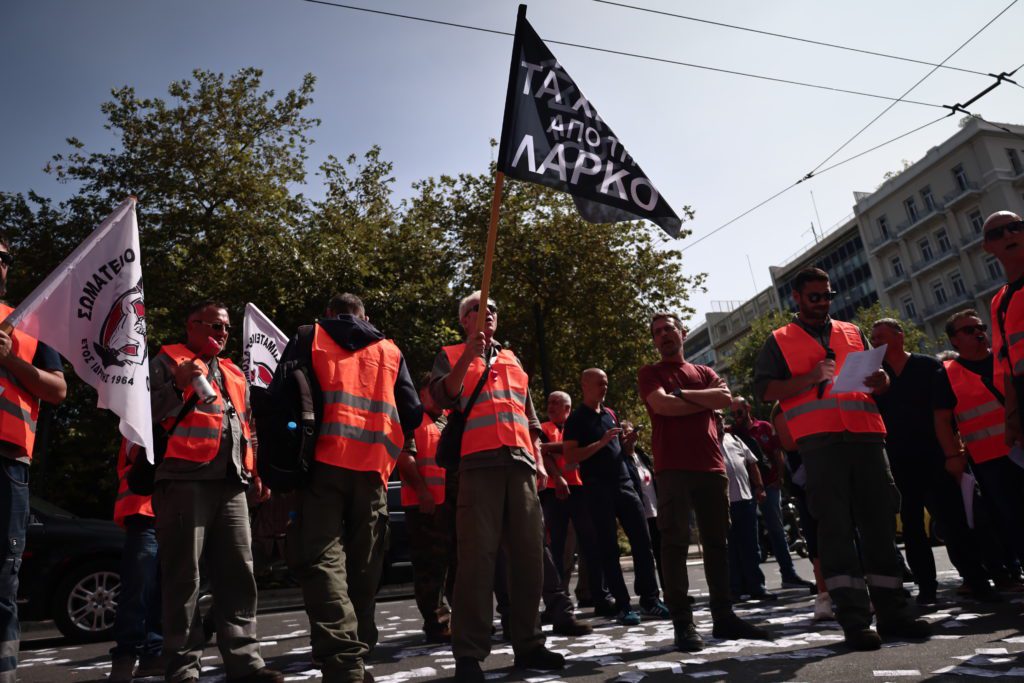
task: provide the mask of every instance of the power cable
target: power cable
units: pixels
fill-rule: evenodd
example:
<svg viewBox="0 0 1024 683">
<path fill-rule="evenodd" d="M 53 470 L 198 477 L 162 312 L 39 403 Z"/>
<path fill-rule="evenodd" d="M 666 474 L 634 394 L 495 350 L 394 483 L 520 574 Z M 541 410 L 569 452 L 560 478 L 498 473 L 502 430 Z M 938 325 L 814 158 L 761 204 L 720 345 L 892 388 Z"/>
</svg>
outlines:
<svg viewBox="0 0 1024 683">
<path fill-rule="evenodd" d="M 940 67 L 944 69 L 988 77 L 992 74 L 975 70 L 945 65 L 912 58 L 837 44 L 778 33 L 684 15 L 665 11 L 606 0 L 592 0 L 597 3 L 681 19 L 688 21 L 710 25 L 804 43 L 824 47 L 912 63 L 929 66 Z"/>
<path fill-rule="evenodd" d="M 937 65 L 928 72 L 905 92 L 898 100 L 891 103 L 856 133 L 848 139 L 807 174 L 804 178 L 810 178 L 823 166 L 827 163 L 896 105 L 901 100 L 916 88 L 955 55 L 1018 2 L 1018 0 L 1012 0 L 1009 4 L 972 35 Z M 1001 83 L 1002 79 L 997 79 L 995 86 Z"/>
<path fill-rule="evenodd" d="M 546 43 L 554 44 L 592 51 L 702 70 L 815 89 L 861 96 L 889 101 L 894 105 L 899 102 L 941 109 L 943 105 L 906 99 L 906 93 L 899 98 L 860 91 L 798 81 L 732 70 L 624 51 L 552 39 L 545 39 Z M 302 0 L 303 2 L 391 17 L 505 36 L 515 36 L 510 32 L 428 18 L 373 9 L 322 0 Z"/>
</svg>

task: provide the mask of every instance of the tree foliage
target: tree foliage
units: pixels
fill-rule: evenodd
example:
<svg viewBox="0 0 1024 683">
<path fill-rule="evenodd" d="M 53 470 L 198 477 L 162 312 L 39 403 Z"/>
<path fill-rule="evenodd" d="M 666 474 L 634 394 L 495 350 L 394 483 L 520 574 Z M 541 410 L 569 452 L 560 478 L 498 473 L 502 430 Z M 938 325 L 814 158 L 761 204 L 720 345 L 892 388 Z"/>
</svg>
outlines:
<svg viewBox="0 0 1024 683">
<path fill-rule="evenodd" d="M 262 86 L 262 72 L 249 67 L 229 76 L 198 69 L 187 79 L 170 84 L 166 98 L 139 98 L 132 87 L 117 88 L 102 109 L 117 144 L 104 151 L 90 151 L 75 137 L 67 138 L 69 149 L 51 158 L 46 169 L 75 192 L 60 204 L 33 193 L 0 193 L 0 224 L 19 260 L 11 273 L 9 300 L 23 299 L 126 195 L 137 196 L 151 354 L 163 343 L 181 339 L 185 311 L 191 302 L 209 298 L 224 301 L 238 330 L 245 302 L 254 302 L 287 333 L 319 316 L 333 291 L 351 291 L 364 298 L 371 321 L 400 345 L 414 373 L 428 370 L 440 346 L 460 339 L 457 298 L 479 287 L 494 171 L 424 179 L 414 185 L 412 199 L 395 201 L 393 167 L 376 145 L 361 155 L 331 156 L 315 171 L 319 200 L 308 197 L 307 154 L 318 120 L 307 115 L 316 80 L 310 75 L 280 97 Z M 685 314 L 689 289 L 702 286 L 703 275 L 684 274 L 680 252 L 666 248 L 659 232 L 639 224 L 590 225 L 579 218 L 569 198 L 534 185 L 513 182 L 506 185 L 492 291 L 501 308 L 498 338 L 511 343 L 531 374 L 535 398 L 556 387 L 577 394 L 579 371 L 592 365 L 606 368 L 612 381 L 610 400 L 624 415 L 641 416 L 634 388 L 637 367 L 655 356 L 646 327 L 652 311 L 666 308 Z M 113 465 L 118 439 L 115 419 L 95 408 L 95 392 L 69 374 L 69 397 L 54 414 L 48 453 L 34 463 L 34 491 L 81 514 L 108 516 L 115 489 Z M 237 357 L 240 351 L 237 333 L 226 351 Z"/>
</svg>

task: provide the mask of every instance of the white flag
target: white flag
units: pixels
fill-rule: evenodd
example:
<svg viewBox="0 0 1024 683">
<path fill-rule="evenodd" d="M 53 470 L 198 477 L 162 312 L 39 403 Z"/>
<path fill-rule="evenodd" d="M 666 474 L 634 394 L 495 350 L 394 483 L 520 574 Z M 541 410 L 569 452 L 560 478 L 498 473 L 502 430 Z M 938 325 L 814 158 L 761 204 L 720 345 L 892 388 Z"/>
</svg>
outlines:
<svg viewBox="0 0 1024 683">
<path fill-rule="evenodd" d="M 252 303 L 247 303 L 243 323 L 243 343 L 242 370 L 251 386 L 265 388 L 269 385 L 288 340 L 287 336 Z"/>
<path fill-rule="evenodd" d="M 138 228 L 134 198 L 128 198 L 96 228 L 7 318 L 8 324 L 52 347 L 71 363 L 79 377 L 98 391 L 98 407 L 113 411 L 120 419 L 120 432 L 128 441 L 144 446 L 151 461 L 153 448 L 146 327 Z"/>
</svg>

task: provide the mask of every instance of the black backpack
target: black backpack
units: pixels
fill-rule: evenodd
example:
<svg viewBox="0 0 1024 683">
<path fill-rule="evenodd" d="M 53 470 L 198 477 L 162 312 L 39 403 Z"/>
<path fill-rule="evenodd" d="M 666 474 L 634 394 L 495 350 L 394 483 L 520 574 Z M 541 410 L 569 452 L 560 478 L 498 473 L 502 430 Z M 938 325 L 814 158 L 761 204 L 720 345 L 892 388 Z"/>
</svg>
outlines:
<svg viewBox="0 0 1024 683">
<path fill-rule="evenodd" d="M 312 344 L 315 325 L 307 325 L 299 328 L 296 338 L 289 343 L 267 389 L 252 389 L 250 396 L 258 439 L 257 467 L 260 478 L 274 492 L 286 493 L 306 486 L 314 458 L 315 447 L 323 414 L 322 394 L 312 366 Z"/>
</svg>

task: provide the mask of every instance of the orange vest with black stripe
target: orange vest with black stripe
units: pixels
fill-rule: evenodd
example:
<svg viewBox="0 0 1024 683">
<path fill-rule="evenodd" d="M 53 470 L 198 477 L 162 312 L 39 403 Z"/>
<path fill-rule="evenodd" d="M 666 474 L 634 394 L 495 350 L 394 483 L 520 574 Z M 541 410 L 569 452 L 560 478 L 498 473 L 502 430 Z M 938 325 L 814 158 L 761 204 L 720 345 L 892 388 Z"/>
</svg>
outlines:
<svg viewBox="0 0 1024 683">
<path fill-rule="evenodd" d="M 872 397 L 866 393 L 854 392 L 833 394 L 831 382 L 819 399 L 817 385 L 796 395 L 779 401 L 794 439 L 798 442 L 803 438 L 818 434 L 842 432 L 886 434 L 884 422 Z M 793 377 L 811 372 L 818 363 L 826 358 L 826 349 L 795 322 L 774 331 L 773 335 L 778 345 Z M 836 376 L 840 374 L 846 358 L 850 353 L 865 350 L 859 328 L 851 323 L 832 320 L 829 346 L 835 352 Z"/>
<path fill-rule="evenodd" d="M 124 528 L 125 518 L 132 515 L 139 515 L 154 517 L 151 501 L 151 496 L 146 496 L 135 494 L 130 490 L 127 480 L 128 471 L 141 450 L 139 446 L 131 444 L 122 438 L 117 460 L 118 492 L 115 500 L 113 521 Z"/>
<path fill-rule="evenodd" d="M 436 504 L 442 504 L 445 499 L 445 469 L 436 463 L 436 451 L 441 437 L 441 433 L 434 421 L 425 411 L 422 422 L 414 433 L 416 448 L 416 463 L 420 476 L 424 481 Z M 418 506 L 420 502 L 419 496 L 414 488 L 403 480 L 401 488 L 401 505 L 406 506 Z"/>
<path fill-rule="evenodd" d="M 1005 411 L 1002 404 L 983 382 L 981 376 L 969 370 L 956 360 L 949 360 L 943 362 L 952 388 L 957 400 L 954 412 L 961 437 L 972 460 L 976 463 L 986 462 L 1006 455 L 1008 450 L 1004 442 L 1005 426 Z M 1003 390 L 1002 376 L 994 375 L 994 385 L 999 392 Z"/>
<path fill-rule="evenodd" d="M 5 441 L 17 447 L 22 455 L 31 460 L 40 405 L 39 399 L 22 386 L 6 369 L 0 367 L 0 441 Z M 10 334 L 12 341 L 11 353 L 31 365 L 38 346 L 37 339 L 13 329 Z M 0 303 L 0 319 L 6 318 L 14 309 Z"/>
<path fill-rule="evenodd" d="M 1005 331 L 1000 324 L 998 311 L 1009 285 L 1004 285 L 993 298 L 991 304 L 991 316 L 993 328 L 992 341 L 992 349 L 996 360 L 994 374 L 999 380 L 997 386 L 1001 386 L 1004 374 L 1008 372 L 1017 377 L 1024 376 L 1024 294 L 1018 291 L 1011 299 L 1006 311 L 1004 322 Z M 1006 344 L 1004 347 L 1003 338 L 1005 333 Z"/>
<path fill-rule="evenodd" d="M 582 482 L 579 470 L 579 463 L 568 463 L 563 455 L 556 455 L 555 460 L 566 481 L 569 486 L 582 486 Z M 563 441 L 564 425 L 559 426 L 549 420 L 541 424 L 541 428 L 548 442 L 557 443 Z M 549 478 L 547 484 L 547 488 L 554 488 L 553 481 Z"/>
<path fill-rule="evenodd" d="M 497 450 L 502 447 L 521 448 L 535 458 L 526 413 L 526 402 L 528 395 L 528 376 L 511 351 L 502 349 L 494 359 L 488 372 L 488 376 L 471 410 L 465 425 L 461 447 L 461 456 L 466 457 L 478 452 Z M 477 357 L 470 364 L 463 382 L 464 390 L 462 402 L 468 401 L 472 391 L 480 381 L 485 365 L 483 358 Z M 452 368 L 462 355 L 465 344 L 443 347 Z"/>
<path fill-rule="evenodd" d="M 312 349 L 313 368 L 323 393 L 323 416 L 315 450 L 315 460 L 333 466 L 358 471 L 377 471 L 386 485 L 404 443 L 404 438 L 397 408 L 394 390 L 401 366 L 401 352 L 391 340 L 383 339 L 356 351 L 346 350 L 339 345 L 317 324 L 314 334 Z"/>
<path fill-rule="evenodd" d="M 246 407 L 247 384 L 243 374 L 228 358 L 218 358 L 220 373 L 227 395 L 227 402 L 217 382 L 211 382 L 217 397 L 215 401 L 209 404 L 198 403 L 169 434 L 164 458 L 175 458 L 201 463 L 210 462 L 215 458 L 220 448 L 225 412 L 230 404 L 239 416 L 244 441 L 243 466 L 246 471 L 254 472 L 254 457 Z M 158 361 L 169 362 L 172 367 L 195 358 L 195 354 L 184 345 L 177 344 L 163 346 L 157 357 Z M 183 393 L 183 401 L 188 401 L 194 391 L 190 384 Z M 172 415 L 164 420 L 164 427 L 169 430 L 177 416 Z"/>
</svg>

